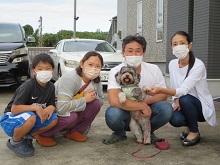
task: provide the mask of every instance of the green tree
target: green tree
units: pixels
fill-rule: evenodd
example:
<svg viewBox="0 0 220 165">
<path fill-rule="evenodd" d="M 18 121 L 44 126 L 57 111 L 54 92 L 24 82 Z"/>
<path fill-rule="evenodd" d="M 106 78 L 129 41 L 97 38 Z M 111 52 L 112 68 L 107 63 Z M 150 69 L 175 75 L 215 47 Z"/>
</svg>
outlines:
<svg viewBox="0 0 220 165">
<path fill-rule="evenodd" d="M 43 36 L 42 41 L 44 47 L 55 47 L 55 46 L 59 40 L 58 39 L 56 34 L 49 33 L 45 33 Z"/>
<path fill-rule="evenodd" d="M 32 26 L 27 24 L 28 25 L 23 26 L 25 32 L 25 36 L 26 38 L 31 35 L 33 35 L 34 31 Z"/>
</svg>

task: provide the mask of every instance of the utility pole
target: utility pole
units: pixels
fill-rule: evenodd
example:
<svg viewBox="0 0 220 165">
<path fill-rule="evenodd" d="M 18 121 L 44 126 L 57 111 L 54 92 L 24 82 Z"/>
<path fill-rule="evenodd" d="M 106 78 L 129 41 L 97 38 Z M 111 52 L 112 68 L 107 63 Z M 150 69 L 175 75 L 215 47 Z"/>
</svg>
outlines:
<svg viewBox="0 0 220 165">
<path fill-rule="evenodd" d="M 39 33 L 39 47 L 42 47 L 42 16 L 40 16 L 40 18 L 38 22 L 39 22 L 39 29 L 38 27 Z"/>
<path fill-rule="evenodd" d="M 74 27 L 73 38 L 76 38 L 76 21 L 80 18 L 76 16 L 76 0 L 74 0 Z"/>
</svg>

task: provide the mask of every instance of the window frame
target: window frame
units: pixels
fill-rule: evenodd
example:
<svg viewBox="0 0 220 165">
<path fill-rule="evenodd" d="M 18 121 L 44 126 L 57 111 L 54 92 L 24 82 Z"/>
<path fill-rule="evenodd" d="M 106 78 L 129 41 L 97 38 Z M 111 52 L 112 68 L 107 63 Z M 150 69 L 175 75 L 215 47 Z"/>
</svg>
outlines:
<svg viewBox="0 0 220 165">
<path fill-rule="evenodd" d="M 163 0 L 157 0 L 157 4 L 156 17 L 156 42 L 162 42 L 163 40 L 164 29 L 163 29 L 164 27 L 163 22 L 164 24 L 164 19 L 163 15 L 164 9 L 163 4 Z M 161 14 L 161 16 L 158 15 Z M 158 34 L 161 33 L 160 35 Z"/>
<path fill-rule="evenodd" d="M 138 0 L 137 3 L 137 32 L 140 36 L 141 35 L 143 34 L 143 29 L 142 31 L 143 27 L 142 29 L 143 25 L 143 16 L 142 12 L 143 6 L 142 0 Z"/>
</svg>

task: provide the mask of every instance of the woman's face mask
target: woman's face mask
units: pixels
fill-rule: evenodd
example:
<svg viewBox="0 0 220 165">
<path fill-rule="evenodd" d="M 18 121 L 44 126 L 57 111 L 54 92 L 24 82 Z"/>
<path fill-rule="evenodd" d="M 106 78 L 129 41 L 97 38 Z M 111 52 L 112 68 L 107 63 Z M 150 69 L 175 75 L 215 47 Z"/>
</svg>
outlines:
<svg viewBox="0 0 220 165">
<path fill-rule="evenodd" d="M 189 51 L 188 45 L 180 45 L 173 47 L 173 54 L 179 59 L 183 59 L 188 55 Z"/>
<path fill-rule="evenodd" d="M 52 71 L 35 71 L 36 73 L 36 79 L 42 83 L 46 83 L 50 81 L 52 77 Z"/>
<path fill-rule="evenodd" d="M 90 67 L 86 67 L 83 69 L 83 73 L 84 75 L 87 79 L 92 80 L 98 77 L 100 74 L 101 69 Z"/>
<path fill-rule="evenodd" d="M 140 65 L 143 60 L 143 55 L 141 56 L 131 55 L 133 56 L 126 56 L 124 53 L 125 59 L 125 63 L 130 66 L 136 68 Z"/>
</svg>

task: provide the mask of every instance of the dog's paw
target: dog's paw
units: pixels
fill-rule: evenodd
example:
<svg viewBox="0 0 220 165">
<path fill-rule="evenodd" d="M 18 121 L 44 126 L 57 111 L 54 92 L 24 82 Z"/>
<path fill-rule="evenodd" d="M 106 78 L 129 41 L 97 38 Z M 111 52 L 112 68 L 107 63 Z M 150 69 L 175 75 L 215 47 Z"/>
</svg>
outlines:
<svg viewBox="0 0 220 165">
<path fill-rule="evenodd" d="M 121 92 L 118 94 L 119 102 L 122 104 L 126 102 L 126 97 L 125 93 Z"/>
<path fill-rule="evenodd" d="M 147 86 L 145 84 L 142 88 L 143 91 L 145 92 L 149 92 L 153 89 Z"/>
</svg>

